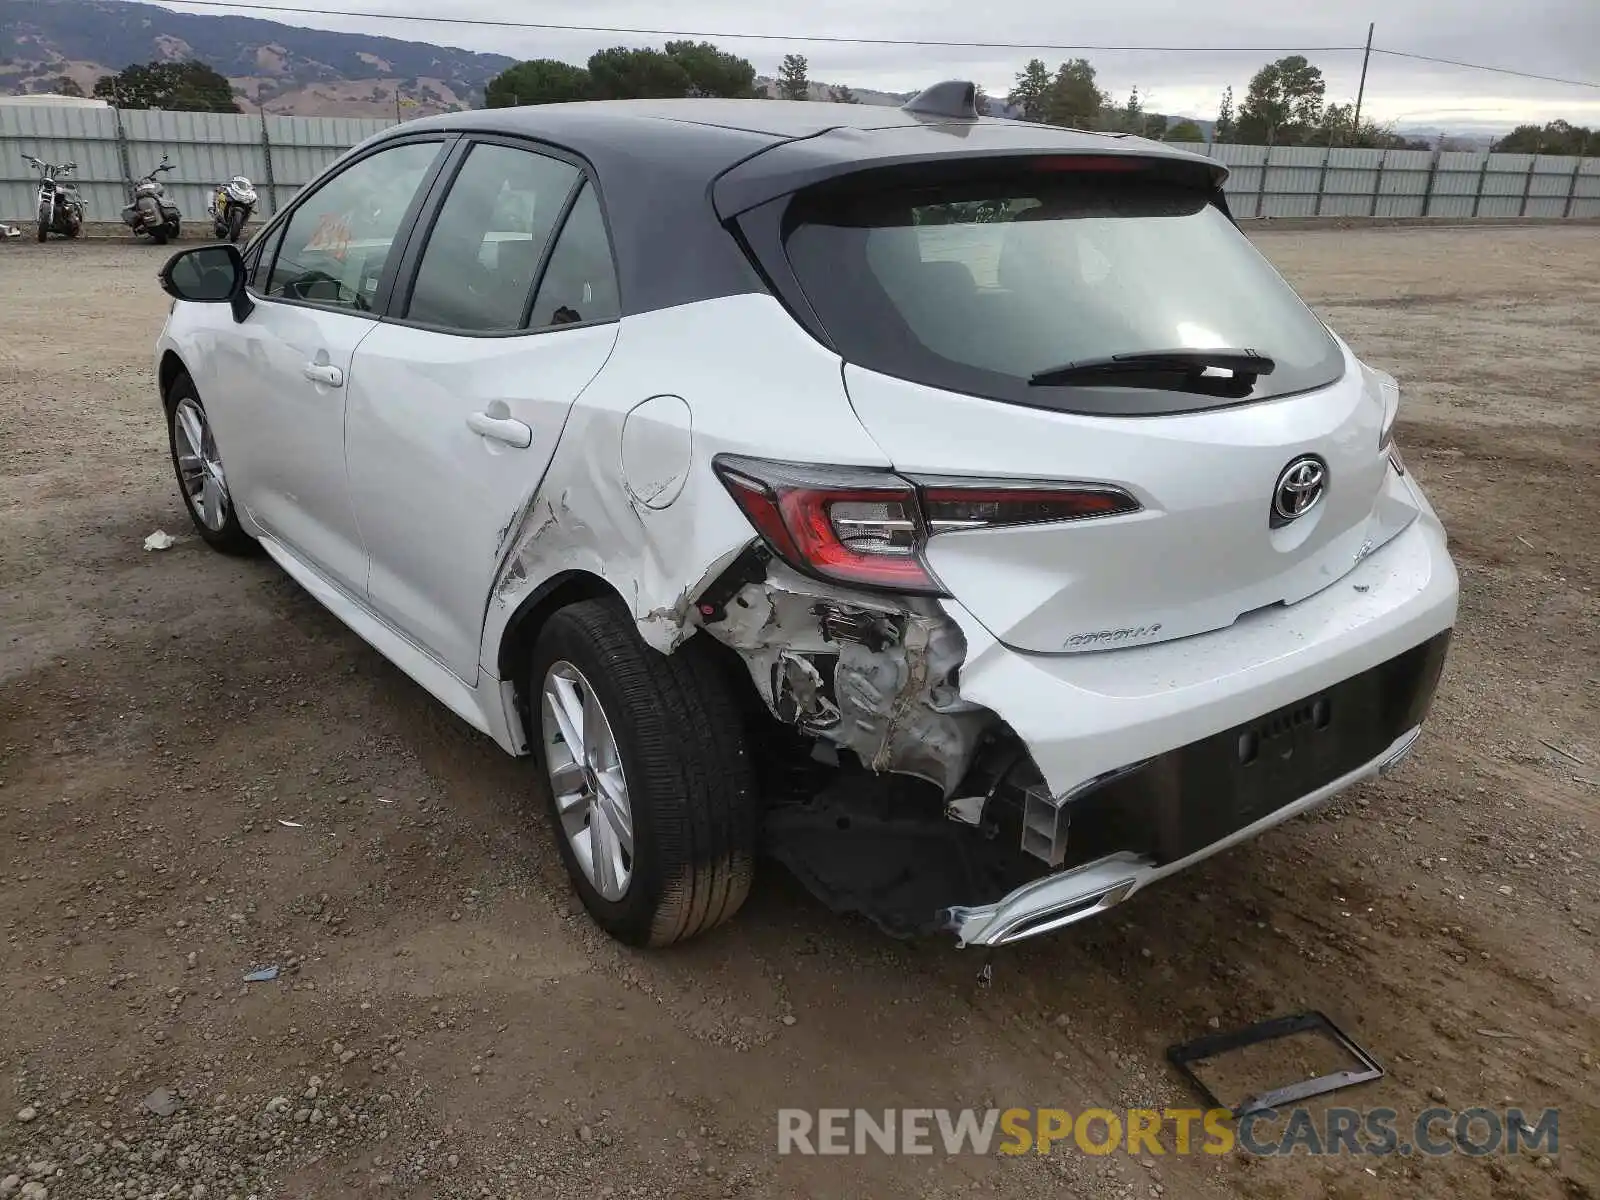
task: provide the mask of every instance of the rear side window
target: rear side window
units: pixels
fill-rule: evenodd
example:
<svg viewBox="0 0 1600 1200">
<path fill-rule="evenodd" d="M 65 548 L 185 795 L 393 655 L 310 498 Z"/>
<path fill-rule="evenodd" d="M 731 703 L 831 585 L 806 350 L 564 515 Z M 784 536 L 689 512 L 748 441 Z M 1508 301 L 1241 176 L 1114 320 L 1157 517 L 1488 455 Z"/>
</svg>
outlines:
<svg viewBox="0 0 1600 1200">
<path fill-rule="evenodd" d="M 1210 348 L 1253 350 L 1277 363 L 1242 400 L 1256 400 L 1325 386 L 1342 376 L 1343 354 L 1322 324 L 1199 186 L 1119 171 L 989 169 L 982 179 L 882 182 L 865 175 L 841 188 L 799 197 L 786 215 L 786 252 L 802 289 L 844 358 L 869 369 L 950 390 L 1064 411 L 1137 414 L 1190 411 L 1242 399 L 1164 389 L 1029 384 L 1034 375 L 1071 363 L 1131 353 Z"/>
<path fill-rule="evenodd" d="M 538 270 L 553 229 L 581 173 L 573 165 L 535 152 L 491 144 L 475 145 L 455 180 L 435 222 L 419 270 L 405 319 L 448 329 L 475 332 L 501 332 L 521 329 Z"/>
<path fill-rule="evenodd" d="M 615 269 L 603 217 L 593 187 L 586 184 L 575 202 L 553 250 L 534 305 L 530 327 L 536 329 L 579 323 L 611 322 L 620 319 L 620 308 Z"/>
</svg>

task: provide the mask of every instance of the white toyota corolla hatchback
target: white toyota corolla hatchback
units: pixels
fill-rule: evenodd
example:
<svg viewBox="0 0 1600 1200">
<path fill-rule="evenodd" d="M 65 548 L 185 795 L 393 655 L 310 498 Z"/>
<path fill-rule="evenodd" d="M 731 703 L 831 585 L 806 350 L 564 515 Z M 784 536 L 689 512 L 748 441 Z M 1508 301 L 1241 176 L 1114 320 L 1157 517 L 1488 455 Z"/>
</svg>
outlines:
<svg viewBox="0 0 1600 1200">
<path fill-rule="evenodd" d="M 741 907 L 759 853 L 781 860 L 827 903 L 905 935 L 947 929 L 963 944 L 998 945 L 1066 926 L 1394 765 L 1412 748 L 1434 694 L 1457 610 L 1457 580 L 1442 527 L 1392 444 L 1398 386 L 1357 359 L 1251 246 L 1229 217 L 1219 163 L 1141 139 L 975 117 L 970 83 L 936 86 L 903 108 L 722 100 L 593 103 L 454 114 L 392 128 L 341 157 L 249 242 L 184 250 L 161 273 L 175 302 L 157 348 L 177 482 L 201 536 L 220 551 L 262 550 L 363 638 L 504 751 L 536 760 L 572 883 L 597 923 L 628 943 L 665 944 L 709 930 Z"/>
</svg>

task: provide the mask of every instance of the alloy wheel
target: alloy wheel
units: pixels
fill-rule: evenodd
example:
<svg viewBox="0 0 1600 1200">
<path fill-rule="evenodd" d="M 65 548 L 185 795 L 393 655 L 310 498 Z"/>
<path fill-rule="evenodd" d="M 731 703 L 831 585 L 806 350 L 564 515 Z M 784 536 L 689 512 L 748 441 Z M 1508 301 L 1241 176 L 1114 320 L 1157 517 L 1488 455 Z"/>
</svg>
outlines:
<svg viewBox="0 0 1600 1200">
<path fill-rule="evenodd" d="M 193 513 L 205 527 L 213 532 L 221 532 L 229 519 L 230 501 L 222 461 L 204 411 L 193 399 L 185 397 L 176 405 L 173 420 L 174 439 L 180 482 Z"/>
<path fill-rule="evenodd" d="M 558 661 L 549 668 L 542 685 L 541 705 L 543 749 L 561 828 L 586 879 L 604 899 L 616 903 L 626 895 L 634 867 L 633 825 L 627 782 L 611 725 L 592 686 L 580 670 L 568 661 Z"/>
</svg>

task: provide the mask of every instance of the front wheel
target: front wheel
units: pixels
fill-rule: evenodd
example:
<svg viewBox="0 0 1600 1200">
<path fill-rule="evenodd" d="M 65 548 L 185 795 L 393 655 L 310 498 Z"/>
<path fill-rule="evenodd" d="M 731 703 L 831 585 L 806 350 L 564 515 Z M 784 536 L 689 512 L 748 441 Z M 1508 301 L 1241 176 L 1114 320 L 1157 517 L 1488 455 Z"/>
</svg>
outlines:
<svg viewBox="0 0 1600 1200">
<path fill-rule="evenodd" d="M 694 937 L 732 917 L 749 894 L 758 826 L 757 793 L 739 708 L 716 664 L 695 641 L 666 657 L 643 643 L 628 612 L 618 602 L 586 601 L 558 611 L 542 629 L 532 656 L 529 684 L 537 758 L 549 778 L 549 809 L 564 863 L 587 911 L 610 935 L 631 946 L 662 946 Z"/>
<path fill-rule="evenodd" d="M 236 244 L 239 240 L 243 232 L 248 214 L 242 208 L 232 208 L 227 215 L 227 241 Z"/>
<path fill-rule="evenodd" d="M 47 240 L 52 222 L 52 215 L 48 207 L 41 205 L 37 215 L 37 241 L 42 244 Z"/>
<path fill-rule="evenodd" d="M 228 554 L 249 554 L 258 546 L 240 525 L 230 493 L 222 459 L 204 407 L 195 385 L 187 374 L 181 374 L 169 389 L 166 400 L 171 456 L 183 500 L 198 534 L 214 548 Z"/>
</svg>

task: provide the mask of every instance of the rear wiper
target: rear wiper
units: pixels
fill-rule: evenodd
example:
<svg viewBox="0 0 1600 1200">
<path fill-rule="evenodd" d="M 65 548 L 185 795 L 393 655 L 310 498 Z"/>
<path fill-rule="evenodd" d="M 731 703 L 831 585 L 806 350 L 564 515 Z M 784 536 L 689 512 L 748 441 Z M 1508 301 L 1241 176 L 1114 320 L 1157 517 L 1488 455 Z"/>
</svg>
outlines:
<svg viewBox="0 0 1600 1200">
<path fill-rule="evenodd" d="M 1186 390 L 1248 393 L 1258 377 L 1271 374 L 1277 366 L 1272 358 L 1247 349 L 1206 348 L 1147 351 L 1085 359 L 1039 371 L 1029 378 L 1030 386 L 1056 386 L 1077 383 L 1091 383 L 1104 386 L 1180 388 Z M 1231 375 L 1207 375 L 1208 367 L 1228 371 Z"/>
</svg>

